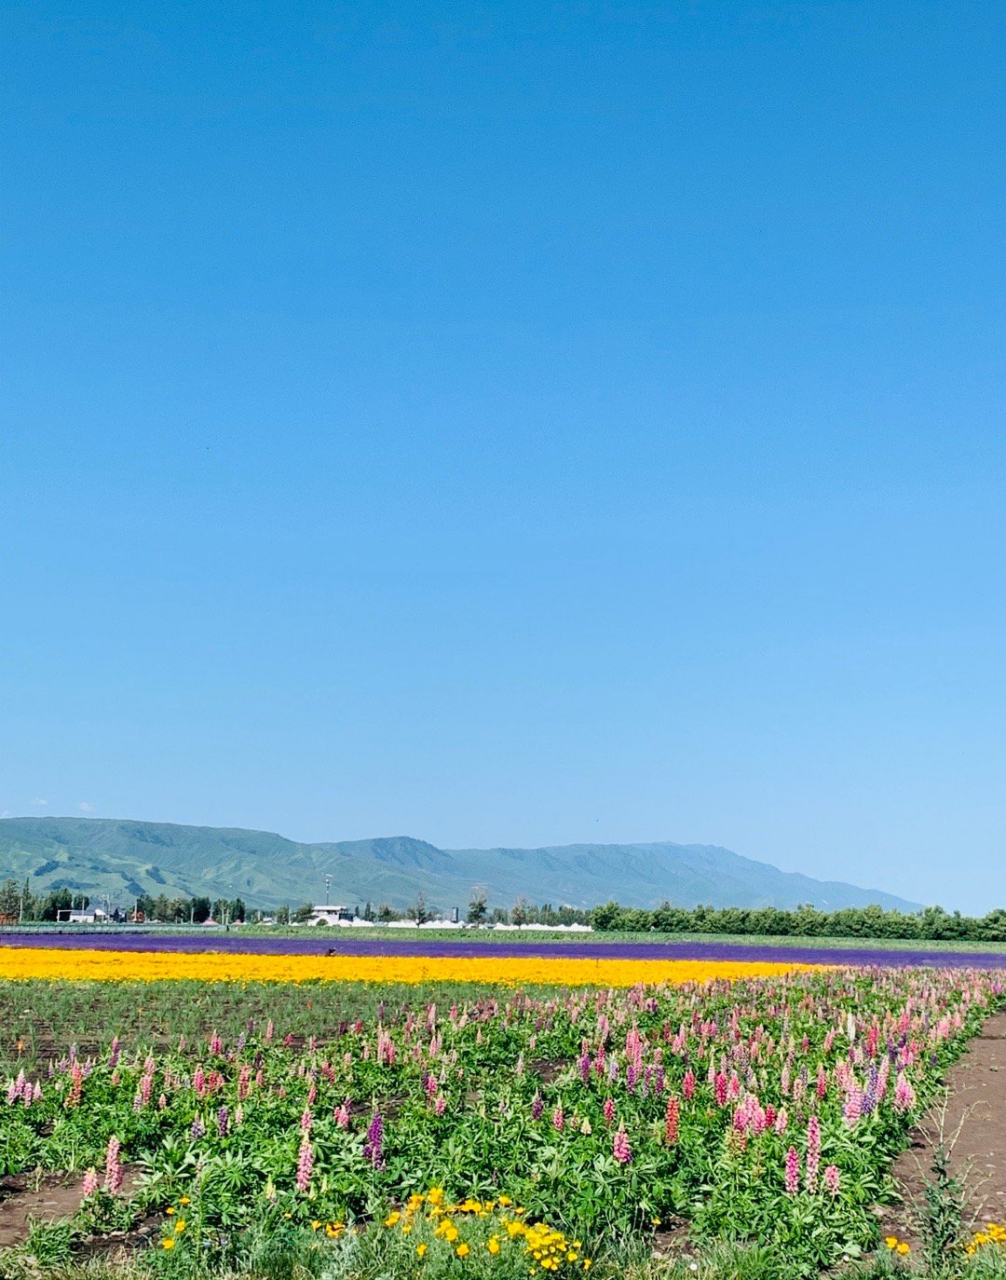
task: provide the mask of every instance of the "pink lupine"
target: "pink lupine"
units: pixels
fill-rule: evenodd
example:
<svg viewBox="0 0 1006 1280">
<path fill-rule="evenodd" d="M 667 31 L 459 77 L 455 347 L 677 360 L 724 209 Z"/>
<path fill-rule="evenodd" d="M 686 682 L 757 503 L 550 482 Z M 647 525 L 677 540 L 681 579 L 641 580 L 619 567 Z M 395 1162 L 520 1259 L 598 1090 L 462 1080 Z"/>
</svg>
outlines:
<svg viewBox="0 0 1006 1280">
<path fill-rule="evenodd" d="M 817 1189 L 821 1150 L 821 1136 L 820 1123 L 817 1116 L 812 1115 L 808 1122 L 807 1139 L 806 1170 L 805 1174 L 807 1190 L 813 1194 Z"/>
<path fill-rule="evenodd" d="M 899 1075 L 895 1086 L 893 1107 L 897 1113 L 904 1114 L 912 1110 L 916 1103 L 916 1093 L 909 1080 L 903 1075 Z"/>
<path fill-rule="evenodd" d="M 297 1190 L 302 1194 L 307 1194 L 310 1189 L 313 1167 L 313 1150 L 310 1140 L 304 1135 L 299 1148 L 296 1181 Z"/>
<path fill-rule="evenodd" d="M 84 1199 L 88 1199 L 97 1193 L 99 1186 L 99 1180 L 98 1175 L 95 1169 L 92 1167 L 85 1172 L 82 1183 L 82 1195 Z"/>
<path fill-rule="evenodd" d="M 121 1188 L 124 1178 L 124 1171 L 120 1160 L 121 1144 L 118 1138 L 113 1135 L 109 1139 L 106 1150 L 105 1173 L 104 1183 L 106 1190 L 112 1195 L 116 1195 Z"/>
<path fill-rule="evenodd" d="M 348 1099 L 339 1106 L 334 1109 L 333 1116 L 339 1128 L 344 1130 L 349 1128 L 350 1120 L 350 1111 Z"/>
<path fill-rule="evenodd" d="M 847 1125 L 852 1126 L 858 1122 L 862 1115 L 863 1091 L 858 1085 L 852 1084 L 849 1089 L 843 1109 L 843 1117 Z"/>
<path fill-rule="evenodd" d="M 785 1190 L 788 1195 L 796 1195 L 799 1189 L 800 1174 L 799 1167 L 799 1157 L 795 1146 L 790 1146 L 787 1151 L 785 1165 Z"/>
<path fill-rule="evenodd" d="M 628 1138 L 623 1127 L 621 1125 L 613 1136 L 613 1155 L 616 1161 L 622 1164 L 628 1164 L 632 1159 L 630 1146 Z"/>
<path fill-rule="evenodd" d="M 552 1116 L 552 1124 L 554 1129 L 558 1132 L 562 1131 L 565 1123 L 563 1110 L 561 1102 L 557 1104 Z"/>
<path fill-rule="evenodd" d="M 816 1088 L 816 1094 L 819 1100 L 823 1100 L 826 1096 L 828 1085 L 828 1079 L 826 1071 L 823 1064 L 819 1064 L 817 1071 Z"/>
<path fill-rule="evenodd" d="M 668 1098 L 665 1116 L 665 1129 L 664 1138 L 667 1145 L 673 1145 L 677 1142 L 679 1130 L 679 1104 L 676 1096 L 672 1095 Z"/>
<path fill-rule="evenodd" d="M 71 1085 L 64 1103 L 65 1109 L 72 1109 L 78 1106 L 81 1099 L 84 1076 L 83 1070 L 77 1062 L 73 1062 L 70 1069 Z"/>
<path fill-rule="evenodd" d="M 827 1191 L 833 1196 L 837 1196 L 840 1191 L 840 1172 L 836 1165 L 827 1165 L 824 1171 L 824 1181 Z"/>
<path fill-rule="evenodd" d="M 682 1093 L 686 1100 L 691 1100 L 694 1096 L 696 1085 L 696 1078 L 694 1073 L 690 1067 L 683 1078 L 682 1087 Z"/>
<path fill-rule="evenodd" d="M 775 1117 L 773 1128 L 777 1134 L 784 1134 L 788 1127 L 788 1113 L 786 1108 L 782 1106 Z"/>
<path fill-rule="evenodd" d="M 610 1126 L 614 1120 L 616 1109 L 616 1105 L 613 1099 L 609 1097 L 605 1099 L 603 1106 L 603 1115 L 606 1124 Z"/>
<path fill-rule="evenodd" d="M 723 1072 L 716 1072 L 714 1079 L 714 1089 L 716 1104 L 722 1108 L 726 1105 L 728 1084 L 727 1078 Z"/>
<path fill-rule="evenodd" d="M 313 1122 L 313 1117 L 310 1109 L 305 1109 L 300 1118 L 300 1129 L 302 1134 L 309 1135 L 311 1131 Z"/>
<path fill-rule="evenodd" d="M 446 1109 L 446 1099 L 443 1094 L 439 1094 L 435 1100 L 434 1105 L 434 1112 L 438 1117 L 443 1115 Z"/>
</svg>

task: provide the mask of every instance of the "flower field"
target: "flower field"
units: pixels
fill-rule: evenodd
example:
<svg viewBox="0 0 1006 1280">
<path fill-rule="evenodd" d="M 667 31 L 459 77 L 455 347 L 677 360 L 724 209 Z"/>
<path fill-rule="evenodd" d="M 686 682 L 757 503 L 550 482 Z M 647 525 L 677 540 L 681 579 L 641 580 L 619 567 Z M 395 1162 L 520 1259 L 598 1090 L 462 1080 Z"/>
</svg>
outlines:
<svg viewBox="0 0 1006 1280">
<path fill-rule="evenodd" d="M 551 958 L 532 955 L 483 955 L 468 951 L 443 957 L 403 954 L 388 956 L 265 954 L 261 953 L 204 951 L 188 954 L 163 950 L 128 952 L 82 948 L 70 951 L 54 948 L 10 948 L 3 953 L 0 975 L 11 980 L 35 978 L 78 981 L 165 980 L 261 982 L 352 981 L 371 983 L 426 984 L 443 980 L 481 984 L 632 987 L 639 984 L 680 983 L 781 976 L 800 967 L 790 961 L 709 961 L 572 957 Z"/>
<path fill-rule="evenodd" d="M 46 951 L 0 951 L 0 1178 L 51 1171 L 79 1180 L 84 1201 L 60 1237 L 69 1258 L 118 1232 L 143 1244 L 135 1264 L 159 1275 L 276 1274 L 260 1258 L 283 1247 L 310 1273 L 335 1277 L 580 1274 L 612 1275 L 611 1249 L 682 1245 L 686 1260 L 723 1241 L 747 1242 L 798 1277 L 881 1247 L 875 1205 L 886 1197 L 888 1167 L 948 1066 L 1003 997 L 1003 974 L 978 970 L 856 969 L 524 957 L 411 962 L 408 974 L 378 958 Z M 54 1229 L 31 1243 L 37 1264 Z"/>
</svg>

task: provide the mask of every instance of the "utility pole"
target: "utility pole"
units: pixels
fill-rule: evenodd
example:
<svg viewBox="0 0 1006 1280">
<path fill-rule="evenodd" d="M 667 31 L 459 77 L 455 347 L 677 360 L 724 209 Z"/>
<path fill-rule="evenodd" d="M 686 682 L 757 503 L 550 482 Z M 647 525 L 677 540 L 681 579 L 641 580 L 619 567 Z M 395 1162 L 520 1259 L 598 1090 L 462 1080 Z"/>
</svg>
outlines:
<svg viewBox="0 0 1006 1280">
<path fill-rule="evenodd" d="M 330 895 L 331 875 L 325 875 L 325 904 L 330 905 Z"/>
</svg>

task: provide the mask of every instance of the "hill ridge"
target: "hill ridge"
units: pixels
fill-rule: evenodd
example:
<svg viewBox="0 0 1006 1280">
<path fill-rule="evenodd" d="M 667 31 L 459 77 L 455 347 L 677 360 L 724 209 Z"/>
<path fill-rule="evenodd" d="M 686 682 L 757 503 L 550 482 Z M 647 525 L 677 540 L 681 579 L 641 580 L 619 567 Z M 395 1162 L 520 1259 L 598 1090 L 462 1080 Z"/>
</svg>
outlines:
<svg viewBox="0 0 1006 1280">
<path fill-rule="evenodd" d="M 499 846 L 487 849 L 444 849 L 416 837 L 400 835 L 348 841 L 302 842 L 259 829 L 152 822 L 142 820 L 47 815 L 0 819 L 0 879 L 31 877 L 35 892 L 64 887 L 124 904 L 139 893 L 244 898 L 249 904 L 271 910 L 284 903 L 320 902 L 330 880 L 332 898 L 350 905 L 385 903 L 402 910 L 422 891 L 434 909 L 465 908 L 473 885 L 486 886 L 492 905 L 510 906 L 521 892 L 535 902 L 588 907 L 613 898 L 628 906 L 652 907 L 666 899 L 682 905 L 794 907 L 806 902 L 827 910 L 872 904 L 911 910 L 919 905 L 888 893 L 783 870 L 718 846 L 655 841 L 614 844 L 579 843 L 526 848 Z"/>
</svg>

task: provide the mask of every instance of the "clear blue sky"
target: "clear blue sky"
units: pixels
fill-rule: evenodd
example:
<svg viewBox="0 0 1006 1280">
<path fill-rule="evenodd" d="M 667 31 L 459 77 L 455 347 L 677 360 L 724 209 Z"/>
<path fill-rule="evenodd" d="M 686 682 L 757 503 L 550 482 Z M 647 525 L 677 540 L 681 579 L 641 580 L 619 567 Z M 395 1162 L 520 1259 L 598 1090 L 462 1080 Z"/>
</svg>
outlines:
<svg viewBox="0 0 1006 1280">
<path fill-rule="evenodd" d="M 660 839 L 716 843 L 780 865 L 978 911 L 1006 903 L 1006 642 L 1004 218 L 1006 18 L 1001 2 L 605 3 L 64 3 L 7 9 L 5 62 L 14 115 L 4 154 L 4 429 L 0 444 L 0 812 L 101 815 L 267 828 L 310 840 L 408 833 L 448 846 Z"/>
</svg>

